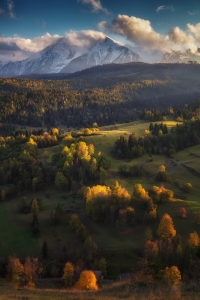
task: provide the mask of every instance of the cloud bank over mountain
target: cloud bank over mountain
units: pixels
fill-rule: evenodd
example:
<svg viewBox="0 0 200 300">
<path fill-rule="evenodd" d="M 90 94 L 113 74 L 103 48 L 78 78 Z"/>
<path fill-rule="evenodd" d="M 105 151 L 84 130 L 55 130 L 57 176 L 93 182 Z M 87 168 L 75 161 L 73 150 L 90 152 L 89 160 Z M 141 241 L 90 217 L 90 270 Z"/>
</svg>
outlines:
<svg viewBox="0 0 200 300">
<path fill-rule="evenodd" d="M 181 51 L 186 51 L 188 48 L 193 53 L 198 55 L 198 48 L 200 45 L 200 23 L 193 25 L 188 23 L 186 32 L 178 27 L 171 28 L 168 33 L 164 36 L 156 32 L 152 27 L 150 21 L 139 18 L 132 16 L 130 17 L 126 15 L 118 15 L 117 18 L 113 19 L 111 23 L 104 21 L 100 22 L 98 25 L 101 30 L 112 33 L 117 34 L 124 37 L 128 40 L 132 42 L 136 45 L 141 47 L 146 52 L 158 51 L 162 53 L 170 52 L 174 50 Z"/>
<path fill-rule="evenodd" d="M 38 53 L 50 45 L 54 43 L 64 36 L 54 35 L 47 33 L 45 35 L 33 38 L 34 39 L 28 39 L 17 36 L 11 37 L 0 36 L 0 61 L 6 62 L 9 61 L 17 61 L 25 59 L 32 56 L 33 57 Z M 72 30 L 66 33 L 65 37 L 69 45 L 76 47 L 77 51 L 82 54 L 95 45 L 96 42 L 105 38 L 105 34 L 104 33 L 92 30 L 74 31 Z"/>
<path fill-rule="evenodd" d="M 71 30 L 65 34 L 65 38 L 69 46 L 76 48 L 76 52 L 80 55 L 83 54 L 93 47 L 98 41 L 104 40 L 107 34 L 114 34 L 119 36 L 130 42 L 141 51 L 141 57 L 145 56 L 145 61 L 152 61 L 152 57 L 160 57 L 165 53 L 171 53 L 174 51 L 179 51 L 183 53 L 187 52 L 189 50 L 193 54 L 199 56 L 200 38 L 200 23 L 194 24 L 187 23 L 185 31 L 178 27 L 171 28 L 165 36 L 155 31 L 149 20 L 142 19 L 134 16 L 123 15 L 119 15 L 110 22 L 107 21 L 103 21 L 98 24 L 99 31 L 91 30 L 85 30 L 79 31 Z M 51 35 L 49 32 L 44 35 L 30 39 L 15 35 L 14 37 L 7 37 L 3 35 L 0 35 L 0 60 L 3 64 L 10 61 L 19 61 L 30 57 L 35 58 L 42 50 L 64 37 L 57 34 Z M 81 1 L 85 3 L 93 5 L 93 9 L 100 7 L 101 3 L 97 1 Z M 162 11 L 163 8 L 158 10 Z"/>
</svg>

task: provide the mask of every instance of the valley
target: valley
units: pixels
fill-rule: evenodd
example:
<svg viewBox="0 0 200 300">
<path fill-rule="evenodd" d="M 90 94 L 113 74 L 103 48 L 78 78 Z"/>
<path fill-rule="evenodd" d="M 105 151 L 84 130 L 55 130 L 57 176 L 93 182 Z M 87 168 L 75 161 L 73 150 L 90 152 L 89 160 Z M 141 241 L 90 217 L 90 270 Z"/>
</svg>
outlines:
<svg viewBox="0 0 200 300">
<path fill-rule="evenodd" d="M 1 125 L 0 130 L 0 157 L 1 161 L 0 178 L 1 201 L 0 206 L 1 223 L 0 236 L 0 271 L 2 278 L 6 276 L 7 265 L 12 257 L 18 259 L 25 269 L 27 257 L 37 258 L 42 265 L 42 272 L 30 280 L 27 273 L 23 273 L 23 280 L 36 287 L 37 300 L 43 297 L 42 290 L 46 286 L 52 289 L 46 297 L 51 297 L 57 288 L 70 297 L 75 297 L 69 292 L 76 293 L 75 298 L 80 299 L 75 287 L 67 291 L 62 280 L 64 264 L 71 261 L 75 269 L 73 278 L 77 281 L 83 269 L 100 270 L 103 274 L 106 286 L 98 291 L 95 297 L 101 297 L 101 292 L 110 299 L 114 299 L 113 290 L 119 288 L 122 294 L 128 283 L 119 282 L 121 274 L 131 274 L 130 290 L 134 280 L 138 285 L 143 284 L 147 287 L 140 296 L 142 300 L 152 282 L 159 288 L 163 284 L 162 273 L 169 267 L 175 266 L 180 270 L 184 287 L 180 293 L 190 296 L 184 289 L 189 288 L 190 281 L 185 281 L 186 275 L 197 280 L 195 267 L 198 262 L 198 244 L 200 204 L 199 199 L 200 194 L 199 179 L 200 174 L 199 153 L 199 65 L 169 65 L 127 64 L 123 65 L 105 65 L 78 72 L 63 80 L 23 78 L 0 78 Z M 163 238 L 158 234 L 158 229 L 164 216 L 171 218 L 175 234 L 173 238 Z M 151 281 L 144 275 L 140 279 L 141 265 L 147 257 Z M 33 295 L 25 288 L 23 293 L 32 299 Z M 106 280 L 110 283 L 107 291 Z M 198 288 L 193 296 L 199 293 Z M 189 259 L 190 255 L 195 265 Z M 2 281 L 3 289 L 6 284 Z"/>
</svg>

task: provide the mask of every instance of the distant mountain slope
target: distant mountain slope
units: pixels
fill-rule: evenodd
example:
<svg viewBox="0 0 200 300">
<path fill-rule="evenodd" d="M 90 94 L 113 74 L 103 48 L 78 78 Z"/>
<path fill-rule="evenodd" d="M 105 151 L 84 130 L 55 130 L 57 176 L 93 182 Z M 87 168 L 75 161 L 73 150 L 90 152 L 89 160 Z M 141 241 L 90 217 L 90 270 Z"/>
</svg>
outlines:
<svg viewBox="0 0 200 300">
<path fill-rule="evenodd" d="M 79 51 L 78 47 L 74 46 L 69 46 L 68 42 L 66 38 L 60 38 L 55 42 L 36 55 L 38 56 L 33 59 L 29 58 L 25 60 L 16 62 L 10 62 L 0 67 L 0 76 L 16 76 L 30 74 L 47 74 L 63 72 L 66 73 L 71 73 L 98 65 L 113 63 L 124 63 L 136 61 L 141 61 L 140 56 L 121 44 L 107 37 L 103 40 L 99 41 L 90 49 L 86 53 L 82 55 Z"/>
<path fill-rule="evenodd" d="M 200 63 L 200 47 L 198 50 L 199 55 L 197 54 L 193 54 L 190 49 L 186 50 L 186 52 L 176 51 L 171 51 L 171 53 L 165 53 L 162 58 L 161 63 L 181 63 L 196 62 Z"/>
</svg>

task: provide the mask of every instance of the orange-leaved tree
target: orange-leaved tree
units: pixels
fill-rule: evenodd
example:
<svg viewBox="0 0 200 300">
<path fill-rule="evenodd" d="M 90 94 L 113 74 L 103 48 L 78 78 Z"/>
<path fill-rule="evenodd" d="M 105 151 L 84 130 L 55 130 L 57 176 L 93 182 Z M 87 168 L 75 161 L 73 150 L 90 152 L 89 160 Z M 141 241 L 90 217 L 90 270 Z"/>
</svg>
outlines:
<svg viewBox="0 0 200 300">
<path fill-rule="evenodd" d="M 19 259 L 15 257 L 9 256 L 8 260 L 7 271 L 6 277 L 7 277 L 8 282 L 10 282 L 14 284 L 14 285 L 18 285 L 20 280 L 20 276 L 24 273 L 24 268 L 22 264 Z"/>
<path fill-rule="evenodd" d="M 96 281 L 96 277 L 94 273 L 93 272 L 88 270 L 85 270 L 81 272 L 80 277 L 77 283 L 76 284 L 76 288 L 86 290 L 97 290 L 98 288 Z"/>
</svg>

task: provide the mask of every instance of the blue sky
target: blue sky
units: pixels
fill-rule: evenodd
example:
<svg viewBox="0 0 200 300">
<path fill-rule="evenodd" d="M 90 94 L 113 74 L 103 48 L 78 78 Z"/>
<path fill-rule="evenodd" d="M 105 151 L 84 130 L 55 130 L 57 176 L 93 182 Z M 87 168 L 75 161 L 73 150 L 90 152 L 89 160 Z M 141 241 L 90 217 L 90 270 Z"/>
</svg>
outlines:
<svg viewBox="0 0 200 300">
<path fill-rule="evenodd" d="M 140 47 L 152 47 L 156 48 L 152 41 L 159 40 L 159 44 L 155 44 L 162 49 L 161 44 L 166 42 L 166 47 L 170 47 L 166 39 L 170 38 L 170 43 L 174 43 L 177 48 L 179 43 L 186 48 L 190 46 L 194 48 L 199 46 L 197 42 L 200 31 L 200 4 L 199 0 L 192 0 L 188 1 L 180 0 L 173 1 L 165 0 L 117 0 L 36 0 L 32 1 L 24 0 L 4 0 L 0 2 L 0 60 L 3 58 L 3 52 L 6 56 L 6 47 L 12 49 L 13 43 L 18 45 L 15 47 L 24 50 L 36 52 L 37 44 L 39 50 L 47 45 L 52 36 L 63 36 L 70 32 L 81 31 L 85 30 L 102 31 L 112 37 L 123 42 L 131 42 Z M 148 35 L 143 34 L 146 27 L 151 33 L 151 42 Z M 140 29 L 134 36 L 130 31 L 134 32 L 139 25 Z M 122 30 L 120 26 L 124 26 L 124 21 L 127 27 Z M 34 40 L 33 50 L 30 45 L 32 40 Z M 42 45 L 40 42 L 42 36 L 45 36 L 42 41 Z M 120 18 L 119 15 L 127 17 Z M 191 25 L 189 28 L 187 24 Z"/>
<path fill-rule="evenodd" d="M 150 21 L 154 30 L 162 34 L 167 33 L 171 27 L 179 26 L 180 28 L 185 29 L 187 23 L 196 23 L 200 22 L 200 4 L 199 0 L 193 0 L 187 1 L 179 0 L 175 1 L 149 0 L 140 0 L 142 1 L 128 0 L 119 1 L 111 0 L 100 0 L 102 8 L 108 11 L 108 13 L 100 9 L 95 11 L 93 5 L 80 0 L 36 0 L 32 1 L 22 0 L 3 0 L 0 5 L 1 10 L 5 10 L 0 14 L 0 34 L 10 37 L 17 35 L 27 38 L 31 38 L 42 35 L 46 33 L 63 35 L 70 30 L 80 30 L 97 29 L 97 24 L 103 20 L 110 21 L 119 14 L 124 14 L 129 16 L 133 16 Z M 12 6 L 11 12 L 8 8 L 9 4 Z M 164 8 L 157 11 L 159 7 Z"/>
</svg>

